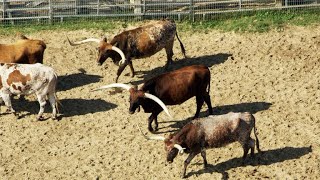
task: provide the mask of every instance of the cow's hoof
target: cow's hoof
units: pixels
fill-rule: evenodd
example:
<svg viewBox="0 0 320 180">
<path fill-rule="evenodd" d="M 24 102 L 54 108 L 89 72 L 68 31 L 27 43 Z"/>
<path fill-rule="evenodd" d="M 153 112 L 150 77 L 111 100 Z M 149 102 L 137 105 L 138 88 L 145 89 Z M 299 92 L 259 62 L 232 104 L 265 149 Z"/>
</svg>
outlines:
<svg viewBox="0 0 320 180">
<path fill-rule="evenodd" d="M 42 116 L 37 116 L 37 119 L 35 120 L 39 121 L 44 120 L 44 117 Z"/>
<path fill-rule="evenodd" d="M 148 127 L 148 130 L 152 133 L 154 133 L 154 129 L 152 127 Z"/>
</svg>

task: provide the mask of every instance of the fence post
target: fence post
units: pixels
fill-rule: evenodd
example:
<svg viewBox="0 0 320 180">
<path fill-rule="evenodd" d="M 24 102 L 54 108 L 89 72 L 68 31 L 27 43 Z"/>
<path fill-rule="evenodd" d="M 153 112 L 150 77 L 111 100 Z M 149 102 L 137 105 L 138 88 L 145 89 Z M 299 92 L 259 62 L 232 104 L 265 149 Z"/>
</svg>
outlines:
<svg viewBox="0 0 320 180">
<path fill-rule="evenodd" d="M 239 9 L 243 8 L 242 7 L 242 0 L 239 0 Z"/>
<path fill-rule="evenodd" d="M 141 0 L 130 0 L 130 4 L 133 4 L 134 6 L 134 14 L 141 14 L 142 12 L 141 5 L 141 3 L 142 5 Z M 141 18 L 140 16 L 139 19 Z"/>
<path fill-rule="evenodd" d="M 193 22 L 195 21 L 194 16 L 194 4 L 193 0 L 190 0 L 190 12 L 188 13 L 190 13 L 189 17 L 190 15 L 189 19 Z"/>
<path fill-rule="evenodd" d="M 100 0 L 97 0 L 97 15 L 101 14 L 100 13 Z"/>
<path fill-rule="evenodd" d="M 277 7 L 281 7 L 282 5 L 282 1 L 284 0 L 275 0 L 275 6 Z"/>
<path fill-rule="evenodd" d="M 6 10 L 5 3 L 6 5 L 5 1 L 7 0 L 3 0 L 3 16 L 2 14 L 3 18 L 3 21 L 5 21 L 5 12 Z"/>
<path fill-rule="evenodd" d="M 50 25 L 53 24 L 53 11 L 52 2 L 53 1 L 49 0 L 49 23 Z"/>
</svg>

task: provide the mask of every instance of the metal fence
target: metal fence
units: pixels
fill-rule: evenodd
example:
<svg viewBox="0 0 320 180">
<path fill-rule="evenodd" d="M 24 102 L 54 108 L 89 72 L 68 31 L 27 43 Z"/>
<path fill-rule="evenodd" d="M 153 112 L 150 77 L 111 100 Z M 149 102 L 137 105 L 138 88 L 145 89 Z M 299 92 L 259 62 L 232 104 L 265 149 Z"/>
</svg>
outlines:
<svg viewBox="0 0 320 180">
<path fill-rule="evenodd" d="M 2 24 L 17 24 L 25 22 L 35 21 L 48 23 L 52 23 L 72 18 L 81 18 L 92 19 L 104 17 L 130 19 L 134 18 L 137 19 L 148 18 L 165 17 L 172 16 L 176 19 L 180 19 L 186 17 L 194 21 L 196 16 L 202 19 L 212 18 L 210 15 L 232 12 L 239 12 L 272 9 L 293 8 L 320 7 L 320 0 L 165 0 L 82 0 L 0 0 L 0 20 Z"/>
</svg>

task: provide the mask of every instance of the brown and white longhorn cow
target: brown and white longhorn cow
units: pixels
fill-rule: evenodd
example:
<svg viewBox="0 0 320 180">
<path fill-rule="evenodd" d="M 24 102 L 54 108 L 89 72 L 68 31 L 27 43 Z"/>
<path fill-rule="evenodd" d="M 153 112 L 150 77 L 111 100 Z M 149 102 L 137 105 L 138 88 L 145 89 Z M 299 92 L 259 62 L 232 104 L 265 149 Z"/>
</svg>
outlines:
<svg viewBox="0 0 320 180">
<path fill-rule="evenodd" d="M 230 112 L 229 114 L 210 116 L 193 120 L 176 133 L 170 135 L 166 138 L 162 136 L 147 136 L 143 134 L 139 126 L 138 127 L 140 131 L 147 140 L 160 140 L 164 141 L 166 152 L 167 150 L 167 161 L 171 164 L 178 153 L 183 154 L 184 152 L 190 154 L 184 163 L 184 167 L 182 173 L 182 177 L 186 177 L 186 169 L 191 160 L 200 152 L 204 162 L 204 167 L 207 166 L 206 154 L 205 150 L 211 148 L 218 148 L 237 141 L 241 144 L 244 151 L 243 158 L 243 163 L 250 148 L 251 150 L 251 156 L 254 157 L 255 140 L 250 137 L 252 129 L 254 129 L 254 133 L 256 140 L 256 146 L 259 152 L 261 152 L 259 145 L 259 141 L 256 133 L 255 120 L 254 116 L 248 112 L 242 113 L 236 113 Z"/>
<path fill-rule="evenodd" d="M 21 39 L 16 42 L 12 44 L 0 44 L 0 63 L 15 63 L 26 64 L 43 63 L 43 58 L 44 52 L 46 48 L 46 44 L 43 41 L 39 40 L 29 39 L 23 35 L 21 35 Z"/>
<path fill-rule="evenodd" d="M 141 105 L 146 113 L 152 113 L 148 120 L 148 127 L 149 131 L 153 132 L 152 123 L 155 119 L 155 130 L 159 129 L 158 128 L 158 123 L 157 118 L 158 114 L 162 112 L 162 108 L 157 104 L 145 98 L 145 93 L 151 94 L 157 97 L 166 105 L 175 105 L 180 104 L 195 96 L 196 96 L 196 100 L 197 108 L 194 117 L 195 118 L 199 117 L 199 115 L 202 105 L 206 102 L 210 114 L 212 114 L 212 109 L 210 97 L 209 93 L 210 89 L 210 72 L 207 66 L 199 65 L 194 65 L 190 66 L 187 66 L 155 77 L 149 80 L 145 81 L 141 88 L 132 87 L 128 85 L 115 83 L 101 87 L 95 90 L 101 90 L 101 89 L 118 87 L 126 89 L 130 92 L 130 103 L 129 112 L 132 114 L 138 109 L 139 112 Z"/>
<path fill-rule="evenodd" d="M 115 64 L 121 63 L 117 72 L 117 76 L 115 81 L 117 82 L 120 75 L 127 65 L 129 65 L 131 72 L 133 78 L 134 74 L 134 69 L 132 63 L 132 59 L 138 59 L 152 56 L 156 53 L 165 48 L 167 56 L 167 62 L 165 66 L 167 70 L 168 65 L 172 63 L 173 49 L 174 39 L 175 35 L 176 35 L 181 47 L 183 55 L 185 56 L 185 51 L 184 47 L 177 34 L 176 29 L 176 25 L 174 21 L 167 19 L 156 21 L 152 21 L 146 25 L 130 30 L 124 31 L 116 36 L 108 43 L 106 38 L 100 39 L 91 38 L 81 41 L 72 43 L 68 38 L 70 45 L 77 45 L 92 41 L 99 43 L 99 53 L 97 61 L 99 65 L 103 64 L 107 58 L 111 58 Z M 123 53 L 125 57 L 120 56 L 121 52 L 117 53 L 110 48 L 115 47 L 120 49 Z"/>
<path fill-rule="evenodd" d="M 17 95 L 26 95 L 34 93 L 36 94 L 38 101 L 40 105 L 40 110 L 37 117 L 37 120 L 44 118 L 42 117 L 46 101 L 47 96 L 52 108 L 52 119 L 55 119 L 57 116 L 57 101 L 56 92 L 57 76 L 53 68 L 43 65 L 39 63 L 33 64 L 18 64 L 10 63 L 6 64 L 0 63 L 0 102 L 4 102 L 8 109 L 7 110 L 8 113 L 13 113 L 16 115 L 15 111 L 12 107 L 10 97 L 12 94 Z"/>
</svg>

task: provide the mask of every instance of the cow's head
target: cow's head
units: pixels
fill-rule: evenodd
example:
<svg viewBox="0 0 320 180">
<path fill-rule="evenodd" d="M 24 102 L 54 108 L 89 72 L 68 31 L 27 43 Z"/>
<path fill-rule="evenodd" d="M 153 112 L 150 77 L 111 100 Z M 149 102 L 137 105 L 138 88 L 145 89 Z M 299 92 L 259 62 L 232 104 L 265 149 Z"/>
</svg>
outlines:
<svg viewBox="0 0 320 180">
<path fill-rule="evenodd" d="M 113 84 L 107 85 L 93 90 L 91 91 L 95 91 L 103 89 L 112 88 L 122 88 L 128 90 L 130 93 L 130 106 L 129 110 L 130 114 L 134 113 L 137 108 L 139 108 L 141 102 L 141 98 L 147 98 L 152 100 L 159 104 L 170 118 L 172 118 L 167 108 L 163 102 L 157 97 L 153 95 L 140 90 L 137 90 L 137 87 L 132 87 L 128 85 L 119 83 L 115 83 Z"/>
<path fill-rule="evenodd" d="M 121 53 L 124 56 L 123 52 L 118 48 L 117 47 L 116 48 L 117 44 L 113 45 L 107 42 L 107 40 L 105 37 L 100 41 L 99 46 L 97 49 L 98 51 L 98 56 L 97 61 L 98 65 L 102 65 L 108 58 L 110 58 L 115 61 L 120 61 L 118 60 L 123 59 L 126 57 L 122 57 Z"/>
<path fill-rule="evenodd" d="M 174 139 L 174 135 L 172 133 L 168 138 L 162 137 L 164 136 L 155 135 L 151 136 L 147 136 L 142 132 L 140 127 L 137 125 L 138 128 L 142 135 L 148 140 L 159 140 L 164 141 L 165 145 L 165 149 L 167 153 L 167 162 L 172 163 L 174 158 L 176 157 L 178 153 L 183 154 L 185 149 L 186 148 L 182 148 L 182 146 L 176 143 Z"/>
<path fill-rule="evenodd" d="M 88 42 L 94 42 L 99 43 L 98 52 L 99 53 L 97 61 L 98 63 L 98 65 L 102 65 L 108 57 L 114 57 L 118 56 L 115 54 L 118 53 L 119 54 L 121 58 L 120 63 L 121 64 L 125 63 L 126 59 L 124 53 L 118 48 L 114 45 L 110 45 L 112 44 L 108 43 L 106 37 L 102 38 L 102 40 L 94 38 L 90 38 L 77 42 L 71 42 L 67 36 L 67 39 L 70 45 L 73 46 L 79 45 Z"/>
<path fill-rule="evenodd" d="M 137 109 L 139 113 L 140 110 L 140 108 L 141 102 L 145 97 L 145 93 L 142 91 L 137 89 L 137 86 L 135 86 L 129 89 L 130 96 L 129 99 L 130 105 L 129 109 L 129 113 L 132 114 L 133 114 Z"/>
<path fill-rule="evenodd" d="M 167 153 L 167 162 L 172 163 L 174 159 L 177 155 L 179 151 L 175 146 L 176 145 L 173 139 L 174 136 L 171 134 L 172 135 L 168 135 L 170 136 L 164 140 L 165 148 L 165 149 Z"/>
</svg>

